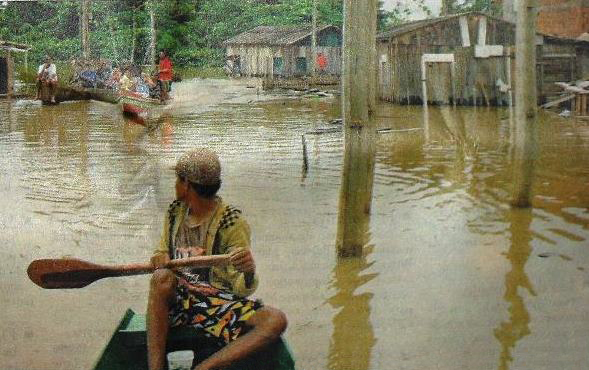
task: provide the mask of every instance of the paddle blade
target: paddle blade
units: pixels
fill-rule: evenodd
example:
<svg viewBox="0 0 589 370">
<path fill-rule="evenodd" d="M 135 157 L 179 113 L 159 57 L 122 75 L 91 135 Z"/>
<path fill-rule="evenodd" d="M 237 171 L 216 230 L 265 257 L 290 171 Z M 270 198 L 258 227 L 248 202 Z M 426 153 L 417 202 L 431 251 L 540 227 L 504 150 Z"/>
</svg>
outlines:
<svg viewBox="0 0 589 370">
<path fill-rule="evenodd" d="M 27 272 L 30 279 L 37 285 L 46 289 L 57 289 L 80 288 L 84 287 L 99 279 L 110 276 L 112 276 L 108 268 L 77 259 L 65 258 L 63 259 L 41 259 L 33 261 L 28 267 Z"/>
</svg>

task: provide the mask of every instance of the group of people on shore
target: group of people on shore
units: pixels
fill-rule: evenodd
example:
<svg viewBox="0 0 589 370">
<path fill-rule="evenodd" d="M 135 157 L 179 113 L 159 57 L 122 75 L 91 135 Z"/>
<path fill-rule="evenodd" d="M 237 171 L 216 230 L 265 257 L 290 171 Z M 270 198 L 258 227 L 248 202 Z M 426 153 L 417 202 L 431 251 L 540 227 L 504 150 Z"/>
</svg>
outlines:
<svg viewBox="0 0 589 370">
<path fill-rule="evenodd" d="M 132 65 L 117 67 L 113 67 L 109 61 L 103 60 L 85 61 L 75 60 L 71 61 L 74 74 L 70 83 L 81 87 L 111 89 L 123 93 L 133 93 L 145 98 L 158 99 L 164 101 L 170 98 L 171 85 L 173 74 L 172 63 L 166 52 L 161 51 L 158 69 L 152 74 L 142 72 L 140 67 Z M 51 102 L 55 104 L 55 98 L 57 83 L 57 68 L 48 55 L 39 67 L 37 75 L 37 92 L 36 99 L 47 99 L 42 96 L 42 85 L 47 87 Z"/>
</svg>

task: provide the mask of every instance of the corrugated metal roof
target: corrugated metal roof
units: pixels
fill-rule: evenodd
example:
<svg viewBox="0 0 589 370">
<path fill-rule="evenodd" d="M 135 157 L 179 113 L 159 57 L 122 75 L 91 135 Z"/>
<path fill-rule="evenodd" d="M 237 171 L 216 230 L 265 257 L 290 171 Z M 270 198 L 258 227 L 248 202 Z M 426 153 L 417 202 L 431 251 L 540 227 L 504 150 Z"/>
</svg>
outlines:
<svg viewBox="0 0 589 370">
<path fill-rule="evenodd" d="M 515 26 L 512 22 L 497 18 L 484 13 L 480 12 L 473 11 L 464 13 L 453 14 L 445 16 L 414 21 L 395 26 L 386 31 L 382 32 L 377 35 L 377 40 L 384 40 L 388 39 L 392 37 L 396 37 L 409 32 L 428 26 L 463 16 L 484 16 L 490 19 L 493 19 L 510 25 Z"/>
<path fill-rule="evenodd" d="M 517 26 L 513 22 L 495 17 L 478 11 L 474 11 L 472 12 L 460 13 L 441 17 L 425 19 L 406 23 L 393 27 L 388 30 L 377 35 L 377 40 L 385 41 L 412 31 L 435 24 L 463 16 L 484 16 L 488 18 L 505 24 L 513 27 Z M 581 38 L 574 39 L 546 34 L 541 32 L 535 32 L 539 35 L 544 37 L 545 39 L 559 42 L 572 43 L 589 43 L 589 40 L 585 40 Z"/>
<path fill-rule="evenodd" d="M 291 45 L 304 38 L 312 35 L 312 25 L 305 25 L 303 26 L 259 26 L 236 36 L 225 41 L 222 45 L 251 44 L 258 44 L 272 46 L 278 46 Z M 317 33 L 329 28 L 340 29 L 335 26 L 331 25 L 317 26 Z"/>
</svg>

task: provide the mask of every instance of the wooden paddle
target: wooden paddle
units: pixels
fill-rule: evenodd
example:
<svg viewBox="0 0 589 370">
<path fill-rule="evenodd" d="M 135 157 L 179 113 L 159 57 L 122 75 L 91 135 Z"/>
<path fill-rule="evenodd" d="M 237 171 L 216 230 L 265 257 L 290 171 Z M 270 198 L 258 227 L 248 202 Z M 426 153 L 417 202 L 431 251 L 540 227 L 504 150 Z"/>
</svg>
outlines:
<svg viewBox="0 0 589 370">
<path fill-rule="evenodd" d="M 152 273 L 155 269 L 150 263 L 143 263 L 107 266 L 92 263 L 77 259 L 69 258 L 63 258 L 61 259 L 41 259 L 33 261 L 28 267 L 27 272 L 30 279 L 37 285 L 43 288 L 52 289 L 82 288 L 102 278 L 110 277 L 127 276 Z M 171 269 L 182 267 L 193 267 L 197 268 L 202 267 L 222 266 L 229 264 L 229 255 L 217 255 L 193 257 L 169 261 L 164 267 Z"/>
</svg>

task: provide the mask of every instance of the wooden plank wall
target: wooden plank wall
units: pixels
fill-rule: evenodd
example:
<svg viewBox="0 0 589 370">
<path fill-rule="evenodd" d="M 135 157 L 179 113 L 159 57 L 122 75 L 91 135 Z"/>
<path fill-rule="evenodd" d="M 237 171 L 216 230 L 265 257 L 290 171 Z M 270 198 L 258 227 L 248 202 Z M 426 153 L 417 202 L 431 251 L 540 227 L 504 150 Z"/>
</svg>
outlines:
<svg viewBox="0 0 589 370">
<path fill-rule="evenodd" d="M 424 27 L 388 40 L 380 40 L 377 45 L 379 65 L 379 97 L 383 100 L 401 104 L 422 104 L 421 59 L 423 54 L 451 53 L 455 57 L 455 70 L 454 83 L 456 104 L 464 105 L 501 105 L 508 104 L 508 94 L 500 91 L 497 85 L 498 80 L 509 86 L 506 56 L 493 56 L 486 58 L 475 58 L 475 44 L 480 43 L 486 45 L 503 45 L 505 54 L 515 43 L 515 26 L 488 17 L 485 38 L 479 38 L 479 26 L 482 16 L 472 16 L 467 17 L 469 43 L 471 46 L 463 47 L 459 17 Z M 575 54 L 575 44 L 545 41 L 543 45 L 538 45 L 538 100 L 543 101 L 552 94 L 556 93 L 554 82 L 561 81 L 568 82 L 581 77 L 583 73 L 589 73 L 589 47 L 586 48 L 586 57 L 581 60 L 574 54 L 585 55 L 578 50 Z M 427 79 L 428 99 L 430 104 L 447 104 L 452 102 L 452 88 L 448 82 L 449 66 L 441 65 L 428 65 Z M 515 62 L 511 56 L 512 72 Z"/>
<path fill-rule="evenodd" d="M 509 84 L 507 78 L 505 57 L 474 58 L 474 46 L 466 48 L 455 48 L 440 46 L 435 47 L 411 45 L 401 45 L 397 44 L 383 50 L 383 45 L 380 45 L 380 55 L 387 54 L 387 62 L 381 61 L 379 66 L 380 98 L 384 100 L 400 104 L 422 104 L 421 59 L 423 54 L 444 53 L 453 53 L 455 58 L 455 64 L 454 87 L 456 103 L 462 105 L 484 104 L 499 105 L 507 104 L 507 95 L 500 92 L 496 85 L 497 80 L 501 79 L 505 84 Z M 453 102 L 452 91 L 452 82 L 450 78 L 451 65 L 447 63 L 428 64 L 427 71 L 428 100 L 430 104 L 447 104 Z M 385 77 L 383 73 L 391 73 Z"/>
<path fill-rule="evenodd" d="M 298 75 L 296 68 L 296 59 L 304 56 L 307 60 L 307 66 L 308 70 L 306 75 L 311 75 L 311 65 L 312 51 L 311 47 L 305 46 L 273 47 L 255 46 L 227 47 L 227 55 L 239 55 L 241 63 L 241 71 L 243 75 L 248 76 L 264 77 L 272 74 L 274 56 L 283 58 L 284 67 L 282 77 L 292 77 Z M 325 55 L 328 61 L 326 73 L 332 75 L 341 75 L 341 64 L 342 60 L 340 47 L 323 47 L 317 47 L 317 52 Z"/>
</svg>

